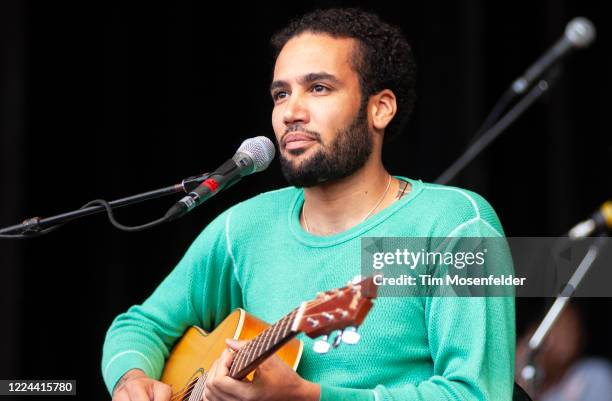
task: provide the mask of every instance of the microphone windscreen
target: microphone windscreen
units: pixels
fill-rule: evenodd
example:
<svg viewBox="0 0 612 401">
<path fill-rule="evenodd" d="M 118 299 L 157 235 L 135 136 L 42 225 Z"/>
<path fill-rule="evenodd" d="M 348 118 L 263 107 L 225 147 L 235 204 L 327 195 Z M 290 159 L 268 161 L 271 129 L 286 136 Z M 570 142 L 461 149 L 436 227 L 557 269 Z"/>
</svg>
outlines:
<svg viewBox="0 0 612 401">
<path fill-rule="evenodd" d="M 254 165 L 254 170 L 251 172 L 258 172 L 266 169 L 274 158 L 275 154 L 275 147 L 271 140 L 264 136 L 259 136 L 244 140 L 237 151 L 247 154 L 252 158 Z"/>
<path fill-rule="evenodd" d="M 583 48 L 588 46 L 592 43 L 596 36 L 596 30 L 593 24 L 589 19 L 582 17 L 576 17 L 569 22 L 566 28 L 565 33 L 566 38 L 576 47 Z"/>
</svg>

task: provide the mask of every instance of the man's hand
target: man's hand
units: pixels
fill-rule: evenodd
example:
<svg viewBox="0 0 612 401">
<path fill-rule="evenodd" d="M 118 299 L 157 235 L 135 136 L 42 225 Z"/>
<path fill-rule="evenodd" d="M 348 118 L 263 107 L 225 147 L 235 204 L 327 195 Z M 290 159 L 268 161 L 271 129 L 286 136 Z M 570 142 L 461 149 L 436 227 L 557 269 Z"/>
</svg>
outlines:
<svg viewBox="0 0 612 401">
<path fill-rule="evenodd" d="M 239 381 L 231 378 L 228 375 L 235 353 L 246 342 L 239 342 L 229 339 L 225 341 L 229 348 L 225 350 L 221 357 L 213 364 L 208 375 L 203 396 L 203 401 L 264 401 L 289 400 L 318 401 L 320 397 L 320 389 L 318 385 L 304 380 L 277 356 L 273 355 L 261 364 L 255 371 L 254 377 L 252 382 Z"/>
<path fill-rule="evenodd" d="M 159 381 L 149 378 L 142 370 L 136 369 L 132 369 L 125 373 L 115 386 L 112 401 L 170 401 L 171 393 L 171 387 Z"/>
</svg>

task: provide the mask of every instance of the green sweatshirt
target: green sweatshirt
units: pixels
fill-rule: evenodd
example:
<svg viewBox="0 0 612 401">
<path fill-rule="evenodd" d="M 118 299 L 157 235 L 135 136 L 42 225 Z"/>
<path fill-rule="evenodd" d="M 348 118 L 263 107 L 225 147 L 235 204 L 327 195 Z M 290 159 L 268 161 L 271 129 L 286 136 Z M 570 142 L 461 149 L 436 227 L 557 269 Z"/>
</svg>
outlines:
<svg viewBox="0 0 612 401">
<path fill-rule="evenodd" d="M 143 304 L 133 306 L 114 320 L 107 333 L 103 351 L 102 373 L 109 392 L 126 371 L 137 367 L 153 378 L 159 378 L 173 344 L 191 324 L 211 331 L 233 310 L 239 307 L 272 324 L 303 301 L 315 298 L 317 292 L 343 286 L 360 272 L 360 237 L 498 237 L 504 234 L 495 212 L 483 198 L 470 191 L 397 177 L 411 182 L 412 190 L 402 198 L 360 224 L 342 233 L 327 237 L 314 236 L 304 231 L 298 220 L 303 201 L 303 190 L 291 187 L 262 194 L 232 207 L 218 217 L 199 235 L 180 262 Z M 321 400 L 512 400 L 515 330 L 514 299 L 507 297 L 379 297 L 360 328 L 361 340 L 357 345 L 344 345 L 323 355 L 312 352 L 313 340 L 303 335 L 304 351 L 297 372 L 305 379 L 321 384 Z"/>
</svg>

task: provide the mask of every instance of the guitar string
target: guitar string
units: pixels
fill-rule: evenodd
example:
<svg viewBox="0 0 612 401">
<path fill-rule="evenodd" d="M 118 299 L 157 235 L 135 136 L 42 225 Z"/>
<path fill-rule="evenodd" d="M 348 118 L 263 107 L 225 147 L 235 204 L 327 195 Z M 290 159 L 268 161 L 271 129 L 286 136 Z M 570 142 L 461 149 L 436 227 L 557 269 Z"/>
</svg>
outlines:
<svg viewBox="0 0 612 401">
<path fill-rule="evenodd" d="M 279 338 L 279 334 L 282 333 L 281 337 L 285 337 L 287 334 L 286 329 L 292 321 L 297 313 L 297 309 L 295 309 L 286 315 L 274 325 L 266 329 L 262 334 L 267 331 L 269 331 L 261 341 L 265 341 L 266 347 L 262 351 L 264 352 L 259 352 L 257 347 L 255 348 L 256 352 L 254 356 L 250 353 L 254 350 L 252 350 L 247 353 L 248 358 L 245 364 L 244 358 L 240 360 L 240 365 L 237 365 L 237 367 L 233 372 L 234 376 L 237 372 L 242 370 L 256 359 L 272 348 L 267 347 L 268 342 L 265 337 L 274 335 L 272 343 L 276 343 Z M 275 330 L 280 329 L 277 331 Z"/>
<path fill-rule="evenodd" d="M 237 358 L 235 359 L 235 363 L 242 363 L 243 358 L 246 358 L 247 352 L 248 349 L 252 348 L 255 344 L 255 339 L 258 337 L 256 337 L 248 343 L 242 348 L 237 351 Z M 231 373 L 231 369 L 230 369 L 230 375 Z"/>
<path fill-rule="evenodd" d="M 187 393 L 191 394 L 195 386 L 201 379 L 196 379 L 191 383 L 180 391 L 171 397 L 172 401 L 176 400 L 180 397 L 186 395 Z M 293 318 L 296 316 L 290 316 L 295 313 L 299 310 L 296 308 L 290 312 L 282 318 L 275 325 L 271 326 L 262 332 L 262 334 L 267 330 L 275 326 L 280 323 L 284 319 L 289 317 Z M 318 300 L 314 299 L 308 303 L 308 307 L 314 307 L 319 305 L 328 300 Z M 205 372 L 200 378 L 204 377 L 203 383 L 209 372 Z M 256 337 L 248 343 L 247 346 L 252 345 L 253 341 L 258 337 Z M 289 333 L 284 333 L 285 335 Z"/>
<path fill-rule="evenodd" d="M 187 386 L 178 393 L 171 397 L 172 401 L 178 400 L 180 396 L 181 397 L 187 396 L 190 397 L 194 390 L 200 379 L 195 379 L 191 384 Z M 292 320 L 296 316 L 291 316 L 298 312 L 296 308 L 282 318 L 274 325 L 267 328 L 262 334 L 266 331 L 274 327 L 283 325 L 287 322 Z M 312 307 L 317 306 L 324 301 L 312 300 L 308 307 Z M 257 337 L 256 337 L 247 344 L 247 346 L 253 345 L 254 341 Z M 209 372 L 205 372 L 200 378 L 207 377 L 208 373 Z M 253 351 L 251 350 L 247 351 L 247 348 L 243 349 L 248 352 Z M 286 329 L 286 326 L 283 331 L 283 333 Z M 205 382 L 205 378 L 203 381 Z"/>
<path fill-rule="evenodd" d="M 253 353 L 255 357 L 263 350 L 265 350 L 268 341 L 279 328 L 282 324 L 287 318 L 287 316 L 283 316 L 281 320 L 269 328 L 268 328 L 261 333 L 263 334 L 258 341 L 258 345 L 253 349 Z M 249 353 L 249 359 L 252 359 L 252 357 Z"/>
<path fill-rule="evenodd" d="M 229 375 L 235 375 L 237 371 L 241 370 L 243 366 L 249 365 L 248 363 L 252 362 L 252 352 L 257 351 L 260 345 L 265 342 L 265 338 L 278 327 L 278 325 L 289 317 L 293 312 L 292 310 L 290 313 L 282 317 L 278 322 L 271 326 L 267 328 L 250 341 L 247 345 L 238 351 L 238 357 L 235 361 L 235 368 L 233 364 Z M 245 358 L 247 361 L 245 364 Z"/>
<path fill-rule="evenodd" d="M 272 348 L 276 342 L 278 338 L 278 333 L 275 327 L 275 329 L 270 332 L 264 344 L 264 352 L 266 352 Z M 284 325 L 286 321 L 288 321 L 292 319 L 293 311 L 292 311 L 282 319 L 279 323 L 284 320 L 285 321 L 281 324 L 277 324 L 278 328 L 280 328 Z"/>
<path fill-rule="evenodd" d="M 198 382 L 203 377 L 207 377 L 208 373 L 209 372 L 205 372 L 197 378 L 192 380 L 189 385 L 186 386 L 177 393 L 175 395 L 171 396 L 171 401 L 173 401 L 175 398 L 182 397 L 187 393 L 190 393 Z"/>
<path fill-rule="evenodd" d="M 254 338 L 245 346 L 238 351 L 238 357 L 235 361 L 237 365 L 235 366 L 241 366 L 245 358 L 248 358 L 252 349 L 258 345 L 262 334 L 271 329 L 270 328 L 276 326 L 274 325 L 267 328 L 261 333 Z M 234 369 L 234 372 L 238 369 Z M 283 317 L 281 320 L 285 318 Z"/>
<path fill-rule="evenodd" d="M 181 389 L 180 391 L 171 396 L 171 401 L 173 401 L 181 397 L 186 393 L 190 391 L 197 382 L 197 379 L 195 379 L 191 381 L 190 384 Z"/>
<path fill-rule="evenodd" d="M 279 321 L 262 332 L 264 335 L 261 339 L 257 340 L 258 342 L 267 343 L 266 338 L 271 337 L 274 332 L 278 329 L 284 325 L 286 321 L 291 319 L 294 312 L 295 311 L 291 311 L 290 313 L 284 316 Z M 240 361 L 233 373 L 234 374 L 238 371 L 242 370 L 246 366 L 250 363 L 257 357 L 258 351 L 258 347 L 257 347 L 246 352 L 246 360 L 247 358 L 246 364 L 243 357 Z M 251 354 L 252 351 L 256 351 L 254 359 Z M 255 341 L 259 335 L 252 341 Z"/>
<path fill-rule="evenodd" d="M 190 385 L 185 388 L 180 392 L 171 397 L 172 401 L 175 399 L 181 398 L 181 400 L 185 400 L 185 397 L 190 398 L 193 391 L 196 385 L 203 380 L 205 383 L 205 377 L 206 379 L 208 373 L 206 371 L 205 373 L 196 379 L 192 381 Z"/>
<path fill-rule="evenodd" d="M 192 395 L 195 388 L 199 382 L 202 376 L 201 376 L 193 382 L 193 386 L 187 391 L 182 394 L 181 397 L 181 401 L 190 400 Z"/>
<path fill-rule="evenodd" d="M 250 352 L 252 352 L 253 351 L 252 346 L 257 337 L 250 341 L 245 348 L 241 349 L 241 351 L 245 351 L 243 355 L 251 357 Z M 308 303 L 308 307 L 310 308 L 318 306 L 323 303 L 329 301 L 324 299 L 318 300 L 314 299 L 316 300 L 313 300 Z M 297 314 L 298 309 L 296 308 L 283 317 L 277 324 L 281 323 L 282 320 L 288 317 L 293 318 L 296 316 L 290 316 L 294 314 L 294 313 Z M 244 357 L 240 359 L 240 361 L 244 365 L 239 368 L 235 369 L 237 371 L 241 370 L 243 368 L 248 365 L 248 361 L 245 365 L 244 361 Z M 256 359 L 256 357 L 249 361 L 252 362 L 252 360 Z M 234 370 L 234 374 L 236 373 Z M 271 328 L 266 329 L 267 330 Z"/>
<path fill-rule="evenodd" d="M 264 353 L 269 349 L 266 349 L 267 344 L 269 339 L 273 337 L 277 330 L 281 328 L 290 317 L 291 313 L 282 317 L 277 323 L 270 327 L 265 330 L 262 334 L 265 333 L 259 341 L 260 345 L 253 349 L 254 357 L 249 354 L 249 359 L 251 363 L 254 358 L 257 358 L 259 354 L 263 351 Z M 248 363 L 244 366 L 248 365 Z"/>
<path fill-rule="evenodd" d="M 171 401 L 178 399 L 181 397 L 192 388 L 195 384 L 196 380 L 194 380 L 187 386 L 186 386 L 183 388 L 178 392 L 171 396 Z"/>
<path fill-rule="evenodd" d="M 252 348 L 257 346 L 261 338 L 261 335 L 270 329 L 270 327 L 267 327 L 263 332 L 259 334 L 255 337 L 245 346 L 238 351 L 239 357 L 236 361 L 237 363 L 239 359 L 240 363 L 242 363 L 242 360 L 247 357 L 248 353 L 251 352 Z M 275 325 L 271 326 L 272 327 Z"/>
<path fill-rule="evenodd" d="M 244 366 L 248 365 L 252 357 L 250 351 L 257 350 L 258 346 L 265 342 L 265 338 L 270 335 L 270 333 L 277 329 L 279 324 L 280 323 L 287 318 L 286 314 L 280 321 L 275 324 L 267 328 L 250 342 L 255 343 L 255 349 L 251 349 L 247 350 L 245 347 L 245 351 L 240 353 L 241 358 L 236 361 L 236 367 L 232 366 L 232 372 L 229 374 L 233 376 L 237 373 L 236 372 L 241 370 Z M 244 362 L 246 358 L 246 363 Z"/>
<path fill-rule="evenodd" d="M 202 396 L 205 388 L 206 378 L 207 375 L 203 375 L 203 377 L 199 381 L 198 385 L 196 385 L 192 393 L 189 397 L 189 401 L 193 398 L 193 401 L 200 400 L 202 399 Z M 193 396 L 195 392 L 195 397 L 193 397 Z"/>
</svg>

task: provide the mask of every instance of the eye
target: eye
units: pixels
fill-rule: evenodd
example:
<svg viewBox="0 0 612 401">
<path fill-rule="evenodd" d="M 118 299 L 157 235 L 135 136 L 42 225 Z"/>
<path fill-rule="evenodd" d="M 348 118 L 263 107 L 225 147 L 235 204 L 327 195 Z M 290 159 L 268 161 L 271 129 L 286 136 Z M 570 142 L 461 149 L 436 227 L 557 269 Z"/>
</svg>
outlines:
<svg viewBox="0 0 612 401">
<path fill-rule="evenodd" d="M 312 92 L 317 93 L 324 93 L 330 89 L 325 86 L 320 84 L 316 84 L 311 87 Z"/>
<path fill-rule="evenodd" d="M 287 92 L 285 91 L 277 91 L 272 94 L 273 101 L 279 101 L 283 99 L 288 96 Z"/>
</svg>

